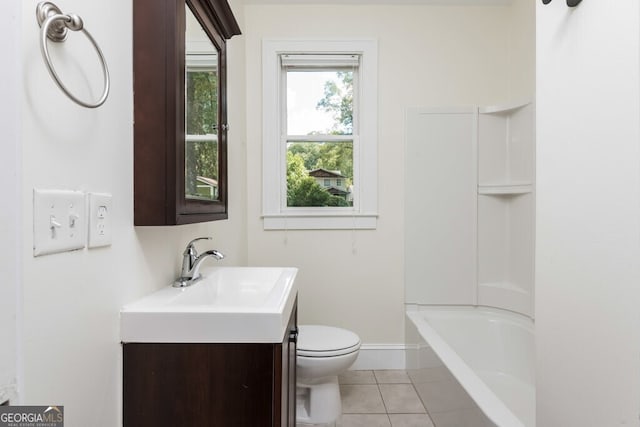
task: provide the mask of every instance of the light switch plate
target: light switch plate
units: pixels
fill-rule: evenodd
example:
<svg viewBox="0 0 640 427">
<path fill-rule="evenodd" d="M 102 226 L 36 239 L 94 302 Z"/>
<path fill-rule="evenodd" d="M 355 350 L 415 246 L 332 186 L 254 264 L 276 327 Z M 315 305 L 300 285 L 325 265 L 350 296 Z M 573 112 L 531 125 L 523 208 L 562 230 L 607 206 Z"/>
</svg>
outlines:
<svg viewBox="0 0 640 427">
<path fill-rule="evenodd" d="M 34 189 L 33 198 L 34 208 L 33 212 L 34 242 L 34 256 L 70 251 L 85 248 L 86 230 L 85 194 L 79 191 L 59 190 L 44 190 Z"/>
<path fill-rule="evenodd" d="M 89 220 L 88 247 L 93 248 L 112 245 L 112 195 L 101 193 L 88 193 L 89 215 Z"/>
</svg>

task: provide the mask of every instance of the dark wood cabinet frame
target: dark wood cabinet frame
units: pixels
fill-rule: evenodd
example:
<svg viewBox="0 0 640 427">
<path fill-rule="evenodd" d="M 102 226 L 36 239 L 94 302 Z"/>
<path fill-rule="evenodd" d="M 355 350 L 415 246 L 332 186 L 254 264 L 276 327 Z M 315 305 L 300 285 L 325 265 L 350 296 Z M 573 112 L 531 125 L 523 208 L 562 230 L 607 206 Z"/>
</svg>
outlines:
<svg viewBox="0 0 640 427">
<path fill-rule="evenodd" d="M 227 177 L 227 133 L 226 40 L 241 32 L 226 0 L 134 0 L 133 5 L 134 130 L 134 223 L 141 226 L 172 225 L 227 219 L 228 192 Z M 218 181 L 219 201 L 206 201 L 186 199 L 185 192 L 185 2 L 219 51 L 218 158 Z"/>
</svg>

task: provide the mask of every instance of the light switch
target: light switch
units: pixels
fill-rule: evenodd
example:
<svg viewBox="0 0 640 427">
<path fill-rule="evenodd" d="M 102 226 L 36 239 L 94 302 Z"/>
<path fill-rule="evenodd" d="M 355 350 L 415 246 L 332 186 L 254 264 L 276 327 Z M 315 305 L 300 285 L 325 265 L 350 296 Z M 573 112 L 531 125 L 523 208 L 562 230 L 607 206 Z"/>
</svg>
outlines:
<svg viewBox="0 0 640 427">
<path fill-rule="evenodd" d="M 42 190 L 34 189 L 34 208 L 33 212 L 34 244 L 34 256 L 37 256 L 85 248 L 86 215 L 85 210 L 85 194 L 79 191 L 57 190 Z"/>
<path fill-rule="evenodd" d="M 108 246 L 112 244 L 112 198 L 111 194 L 95 193 L 89 193 L 89 232 L 88 247 L 93 248 L 97 247 Z"/>
</svg>

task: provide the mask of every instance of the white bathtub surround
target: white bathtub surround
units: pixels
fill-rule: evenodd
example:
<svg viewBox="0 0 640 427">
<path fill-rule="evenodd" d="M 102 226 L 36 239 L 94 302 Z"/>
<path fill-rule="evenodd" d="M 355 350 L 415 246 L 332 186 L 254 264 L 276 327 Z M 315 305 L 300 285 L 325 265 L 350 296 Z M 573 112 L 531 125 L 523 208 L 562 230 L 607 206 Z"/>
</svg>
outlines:
<svg viewBox="0 0 640 427">
<path fill-rule="evenodd" d="M 481 307 L 436 307 L 422 306 L 417 309 L 407 310 L 407 336 L 419 345 L 418 355 L 413 357 L 414 375 L 442 381 L 436 388 L 427 381 L 416 387 L 424 400 L 432 402 L 436 407 L 428 409 L 432 412 L 462 411 L 468 415 L 474 412 L 475 404 L 497 427 L 535 427 L 534 340 L 533 321 L 525 316 L 503 310 Z M 474 401 L 469 401 L 456 388 L 457 381 Z M 445 365 L 455 381 L 438 365 L 438 360 Z"/>
<path fill-rule="evenodd" d="M 422 304 L 465 305 L 481 305 L 502 308 L 533 316 L 535 199 L 534 148 L 534 104 L 525 101 L 494 106 L 409 108 L 406 113 L 405 174 L 405 272 L 406 302 Z"/>
<path fill-rule="evenodd" d="M 460 410 L 455 422 L 462 425 L 486 425 L 485 415 L 500 427 L 530 427 L 535 425 L 535 392 L 533 376 L 534 338 L 533 332 L 534 294 L 535 167 L 534 104 L 530 102 L 517 102 L 496 106 L 474 107 L 412 108 L 407 110 L 405 156 L 405 282 L 408 322 L 407 329 L 417 328 L 418 339 L 406 341 L 418 348 L 407 354 L 407 367 L 434 368 L 444 363 L 453 375 L 436 386 L 428 382 L 418 388 L 424 400 L 434 402 L 436 414 Z M 453 422 L 452 414 L 446 414 L 441 422 Z"/>
</svg>

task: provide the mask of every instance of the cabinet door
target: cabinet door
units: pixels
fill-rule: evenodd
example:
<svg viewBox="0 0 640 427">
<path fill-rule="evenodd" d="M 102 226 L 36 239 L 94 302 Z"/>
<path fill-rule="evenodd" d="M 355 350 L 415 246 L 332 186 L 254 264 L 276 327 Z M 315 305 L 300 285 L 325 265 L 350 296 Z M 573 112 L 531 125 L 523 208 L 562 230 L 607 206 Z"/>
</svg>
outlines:
<svg viewBox="0 0 640 427">
<path fill-rule="evenodd" d="M 226 40 L 240 33 L 240 29 L 226 0 L 133 0 L 134 150 L 134 224 L 142 226 L 174 225 L 227 219 L 227 128 Z"/>
<path fill-rule="evenodd" d="M 280 347 L 280 343 L 243 343 L 221 344 L 185 343 L 129 343 L 123 345 L 123 427 L 130 427 L 263 427 L 280 426 L 280 416 L 277 423 L 273 422 L 275 410 L 274 405 L 274 366 L 279 365 L 280 359 L 274 359 L 274 347 Z"/>
</svg>

